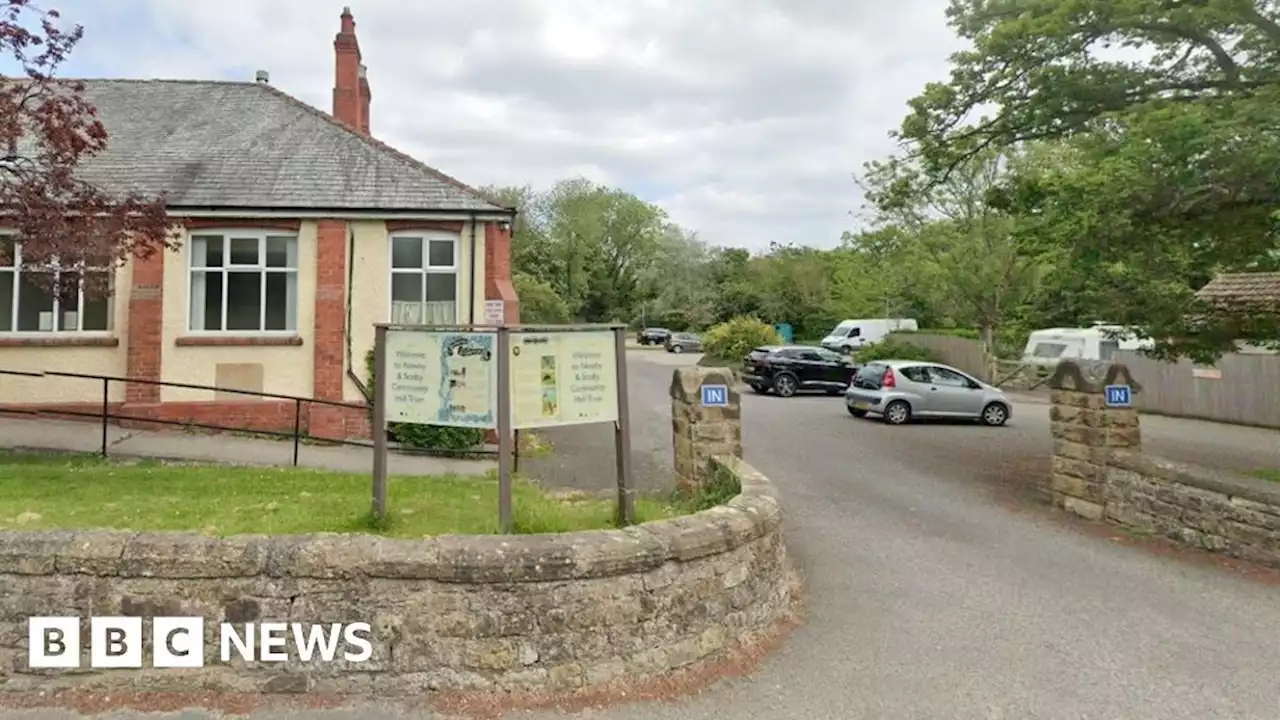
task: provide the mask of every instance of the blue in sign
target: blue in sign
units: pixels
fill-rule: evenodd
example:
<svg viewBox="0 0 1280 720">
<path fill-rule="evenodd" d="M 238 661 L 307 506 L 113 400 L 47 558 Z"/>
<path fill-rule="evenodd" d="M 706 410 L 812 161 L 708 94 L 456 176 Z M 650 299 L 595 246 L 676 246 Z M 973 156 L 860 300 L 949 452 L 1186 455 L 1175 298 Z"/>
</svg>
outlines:
<svg viewBox="0 0 1280 720">
<path fill-rule="evenodd" d="M 726 407 L 728 404 L 728 387 L 725 385 L 703 385 L 701 388 L 701 395 L 702 405 L 708 407 Z"/>
<path fill-rule="evenodd" d="M 1114 407 L 1131 407 L 1131 387 L 1128 385 L 1110 385 L 1105 387 L 1105 397 L 1107 406 Z"/>
</svg>

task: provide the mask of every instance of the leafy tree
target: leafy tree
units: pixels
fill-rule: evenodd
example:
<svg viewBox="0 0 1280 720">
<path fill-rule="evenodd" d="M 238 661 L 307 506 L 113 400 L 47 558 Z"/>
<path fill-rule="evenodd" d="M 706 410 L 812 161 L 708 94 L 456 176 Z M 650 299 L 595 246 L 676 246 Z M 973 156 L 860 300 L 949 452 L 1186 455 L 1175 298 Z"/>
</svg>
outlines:
<svg viewBox="0 0 1280 720">
<path fill-rule="evenodd" d="M 988 147 L 999 149 L 1027 141 L 1092 132 L 1117 114 L 1179 106 L 1212 107 L 1231 99 L 1274 102 L 1280 82 L 1280 32 L 1276 0 L 1012 0 L 952 0 L 947 13 L 951 27 L 973 47 L 954 55 L 950 82 L 929 84 L 911 103 L 911 111 L 902 125 L 901 138 L 916 144 L 934 168 L 953 168 Z M 995 106 L 995 113 L 972 123 L 966 122 L 978 109 Z"/>
<path fill-rule="evenodd" d="M 1190 355 L 1206 361 L 1232 346 L 1229 340 L 1280 341 L 1276 318 L 1251 309 L 1197 302 L 1193 291 L 1217 273 L 1273 267 L 1280 251 L 1276 230 L 1280 183 L 1274 169 L 1280 161 L 1280 125 L 1273 111 L 1280 99 L 1280 34 L 1276 0 L 1110 0 L 952 0 L 950 22 L 974 47 L 956 55 L 950 83 L 930 85 L 914 102 L 899 136 L 912 145 L 931 182 L 939 182 L 986 148 L 1009 148 L 1029 140 L 1052 139 L 1060 162 L 1012 173 L 1006 186 L 989 198 L 1002 210 L 1025 219 L 1041 237 L 1057 243 L 1063 253 L 1036 304 L 1135 325 L 1158 340 L 1157 356 Z M 967 119 L 988 105 L 994 113 L 971 123 Z"/>
<path fill-rule="evenodd" d="M 633 319 L 640 325 L 656 325 L 677 330 L 706 327 L 715 321 L 717 287 L 707 281 L 714 254 L 696 235 L 670 223 L 663 231 L 652 263 L 642 271 L 641 294 L 645 299 L 640 302 L 638 310 L 639 316 Z"/>
<path fill-rule="evenodd" d="M 862 183 L 867 197 L 878 212 L 878 220 L 903 232 L 895 250 L 899 265 L 937 287 L 938 298 L 951 306 L 950 320 L 976 327 L 987 350 L 994 355 L 996 334 L 1012 310 L 1030 296 L 1049 262 L 1052 246 L 1045 246 L 1037 235 L 1021 232 L 1017 216 L 993 207 L 988 201 L 1009 168 L 1031 163 L 1035 156 L 1024 153 L 987 151 L 972 157 L 940 182 L 931 183 L 922 168 L 910 158 L 895 158 L 883 163 L 871 163 Z"/>
<path fill-rule="evenodd" d="M 556 293 L 550 284 L 534 278 L 518 271 L 512 278 L 520 300 L 521 322 L 527 324 L 568 324 L 572 319 L 568 306 Z"/>
<path fill-rule="evenodd" d="M 750 271 L 751 255 L 749 251 L 739 248 L 718 248 L 713 254 L 709 269 L 709 280 L 717 289 L 717 298 L 715 304 L 715 317 L 717 321 L 724 322 L 738 316 L 759 314 L 763 312 L 763 295 L 761 290 L 755 283 Z"/>
<path fill-rule="evenodd" d="M 653 290 L 645 281 L 662 249 L 662 239 L 669 225 L 662 210 L 622 190 L 600 186 L 581 178 L 562 181 L 543 193 L 527 188 L 491 188 L 489 193 L 517 207 L 519 212 L 513 234 L 512 270 L 545 285 L 565 304 L 572 319 L 603 321 L 634 317 Z"/>
<path fill-rule="evenodd" d="M 56 80 L 55 74 L 84 34 L 81 27 L 62 28 L 57 11 L 40 12 L 30 0 L 0 0 L 0 53 L 13 57 L 21 71 L 19 78 L 0 75 L 0 211 L 7 215 L 3 223 L 22 245 L 23 263 L 42 264 L 57 260 L 62 266 L 122 264 L 135 254 L 146 255 L 177 243 L 163 197 L 152 198 L 134 194 L 112 194 L 86 182 L 78 171 L 83 163 L 104 151 L 109 137 L 93 106 L 85 99 L 83 83 Z M 106 273 L 85 274 L 85 292 L 92 294 L 107 293 Z M 53 284 L 53 274 L 34 273 L 29 276 L 34 282 Z"/>
</svg>

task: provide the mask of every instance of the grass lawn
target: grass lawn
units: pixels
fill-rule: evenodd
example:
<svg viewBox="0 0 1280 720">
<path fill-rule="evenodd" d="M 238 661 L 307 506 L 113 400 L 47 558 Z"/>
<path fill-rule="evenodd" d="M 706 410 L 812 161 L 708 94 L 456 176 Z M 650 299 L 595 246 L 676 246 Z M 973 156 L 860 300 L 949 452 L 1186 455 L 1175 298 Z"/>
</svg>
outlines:
<svg viewBox="0 0 1280 720">
<path fill-rule="evenodd" d="M 1272 469 L 1270 470 L 1258 470 L 1253 472 L 1252 474 L 1264 480 L 1280 483 L 1280 469 Z"/>
<path fill-rule="evenodd" d="M 454 476 L 389 478 L 388 525 L 377 530 L 371 514 L 371 476 L 292 468 L 244 467 L 101 459 L 97 456 L 0 453 L 0 529 L 112 528 L 139 531 L 192 531 L 212 535 L 374 532 L 403 538 L 448 534 L 489 534 L 498 532 L 497 478 Z M 516 481 L 513 498 L 517 533 L 562 532 L 613 527 L 614 500 L 591 496 L 562 497 L 549 494 L 532 483 Z M 639 497 L 636 503 L 636 519 L 641 522 L 692 512 L 693 507 L 670 503 L 665 498 Z"/>
</svg>

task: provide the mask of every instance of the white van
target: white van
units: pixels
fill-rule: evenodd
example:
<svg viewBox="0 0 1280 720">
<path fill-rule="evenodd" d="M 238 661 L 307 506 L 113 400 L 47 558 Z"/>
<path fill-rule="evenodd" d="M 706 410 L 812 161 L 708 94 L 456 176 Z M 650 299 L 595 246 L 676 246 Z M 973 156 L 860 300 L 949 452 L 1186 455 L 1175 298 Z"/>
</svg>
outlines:
<svg viewBox="0 0 1280 720">
<path fill-rule="evenodd" d="M 1121 326 L 1098 324 L 1088 328 L 1053 328 L 1034 331 L 1030 334 L 1022 359 L 1025 364 L 1045 366 L 1054 366 L 1062 360 L 1074 359 L 1102 361 L 1112 359 L 1119 350 L 1136 350 L 1153 346 L 1151 339 L 1139 339 L 1136 334 Z"/>
<path fill-rule="evenodd" d="M 895 331 L 918 331 L 918 324 L 915 319 L 903 318 L 880 318 L 876 319 L 855 319 L 845 320 L 838 324 L 834 330 L 820 342 L 824 348 L 847 353 L 881 340 L 888 334 Z"/>
</svg>

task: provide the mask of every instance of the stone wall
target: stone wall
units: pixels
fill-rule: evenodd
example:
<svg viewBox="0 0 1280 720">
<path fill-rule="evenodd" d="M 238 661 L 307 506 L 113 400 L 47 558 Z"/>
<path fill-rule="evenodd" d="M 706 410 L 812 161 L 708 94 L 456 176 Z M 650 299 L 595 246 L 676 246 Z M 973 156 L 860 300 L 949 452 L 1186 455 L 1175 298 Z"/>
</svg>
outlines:
<svg viewBox="0 0 1280 720">
<path fill-rule="evenodd" d="M 1102 390 L 1108 384 L 1129 384 L 1136 392 L 1141 389 L 1123 365 L 1092 366 L 1063 362 L 1050 382 L 1052 388 L 1050 413 L 1054 452 L 1045 493 L 1053 504 L 1088 519 L 1106 521 L 1183 542 L 1200 548 L 1270 565 L 1280 566 L 1280 484 L 1221 471 L 1170 462 L 1141 452 L 1140 414 L 1133 408 L 1108 407 Z"/>
<path fill-rule="evenodd" d="M 748 641 L 769 630 L 789 612 L 790 594 L 778 498 L 770 482 L 736 457 L 712 461 L 740 478 L 742 493 L 726 505 L 692 515 L 623 529 L 534 536 L 455 536 L 402 540 L 363 535 L 213 538 L 191 535 L 114 532 L 0 532 L 0 668 L 7 691 L 51 690 L 60 687 L 185 691 L 312 692 L 402 694 L 430 691 L 500 689 L 523 690 L 571 689 L 657 674 L 717 656 L 738 641 Z M 203 616 L 206 620 L 206 667 L 198 669 L 152 669 L 149 631 L 142 669 L 89 670 L 86 647 L 81 670 L 37 670 L 27 664 L 27 618 L 47 615 L 80 616 L 82 644 L 89 642 L 88 616 L 114 615 L 148 617 Z M 366 663 L 305 663 L 295 656 L 283 663 L 220 661 L 217 623 L 218 622 L 371 623 L 373 655 Z"/>
<path fill-rule="evenodd" d="M 1146 532 L 1160 535 L 1204 549 L 1280 568 L 1280 484 L 1221 471 L 1170 462 L 1140 453 L 1123 451 L 1112 454 L 1106 477 L 1104 513 L 1107 520 Z"/>
</svg>

